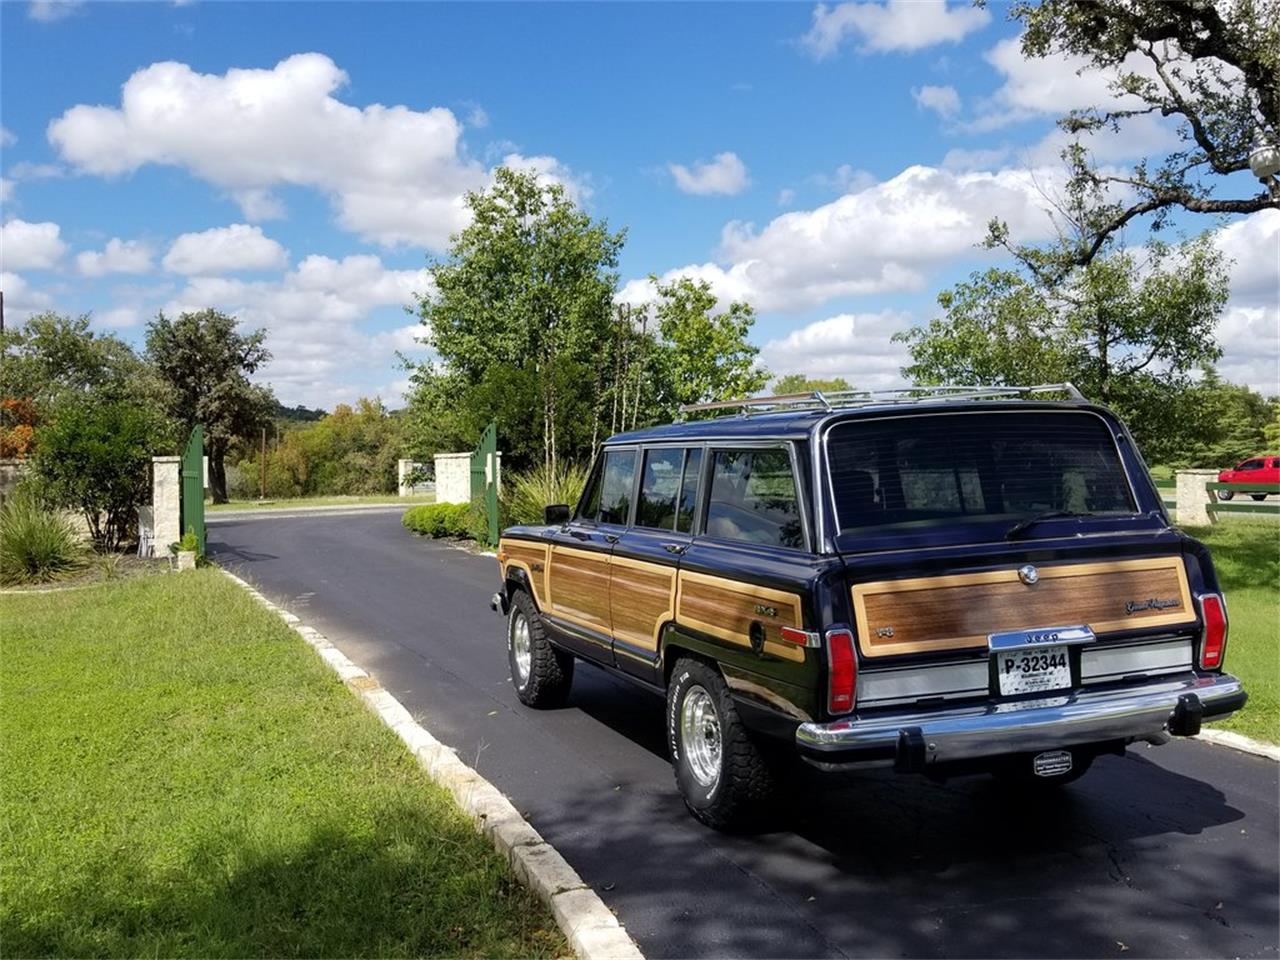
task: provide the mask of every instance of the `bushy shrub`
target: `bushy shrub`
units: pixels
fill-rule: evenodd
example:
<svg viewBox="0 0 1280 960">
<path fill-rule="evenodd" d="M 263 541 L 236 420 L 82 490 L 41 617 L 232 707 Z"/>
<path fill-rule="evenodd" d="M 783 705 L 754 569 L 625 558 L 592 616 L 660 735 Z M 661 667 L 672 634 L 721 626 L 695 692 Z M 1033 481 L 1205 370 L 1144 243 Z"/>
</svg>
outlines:
<svg viewBox="0 0 1280 960">
<path fill-rule="evenodd" d="M 149 468 L 152 456 L 172 449 L 173 441 L 169 424 L 156 410 L 125 400 L 100 400 L 89 398 L 60 404 L 51 424 L 41 430 L 35 459 L 34 480 L 42 496 L 52 505 L 76 510 L 84 514 L 95 542 L 104 549 L 113 550 L 127 537 L 136 517 L 136 509 L 150 498 Z"/>
<path fill-rule="evenodd" d="M 416 506 L 406 511 L 402 518 L 403 525 L 414 532 L 436 538 L 447 537 L 468 537 L 470 504 L 435 503 Z"/>
<path fill-rule="evenodd" d="M 7 584 L 45 582 L 80 565 L 83 559 L 83 552 L 73 527 L 64 514 L 43 504 L 30 490 L 20 488 L 0 508 L 0 581 Z"/>
<path fill-rule="evenodd" d="M 567 504 L 572 508 L 578 501 L 588 477 L 588 466 L 576 464 L 563 464 L 553 472 L 543 467 L 504 480 L 502 494 L 502 509 L 504 524 L 542 524 L 546 505 Z"/>
</svg>

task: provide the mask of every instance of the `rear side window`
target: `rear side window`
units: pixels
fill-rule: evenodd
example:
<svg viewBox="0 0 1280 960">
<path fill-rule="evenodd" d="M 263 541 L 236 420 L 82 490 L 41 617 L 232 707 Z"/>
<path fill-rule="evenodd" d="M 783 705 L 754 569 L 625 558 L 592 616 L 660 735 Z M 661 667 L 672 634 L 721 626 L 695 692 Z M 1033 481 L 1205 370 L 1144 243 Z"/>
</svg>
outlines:
<svg viewBox="0 0 1280 960">
<path fill-rule="evenodd" d="M 636 526 L 670 530 L 674 528 L 681 483 L 684 451 L 678 448 L 649 450 L 645 453 L 639 498 L 637 503 Z"/>
<path fill-rule="evenodd" d="M 1081 514 L 1133 514 L 1135 507 L 1114 440 L 1105 422 L 1092 414 L 1065 413 L 982 413 L 891 418 L 842 423 L 831 429 L 828 445 L 832 489 L 841 532 L 887 527 L 907 528 L 989 521 L 1010 521 L 1050 510 Z"/>
<path fill-rule="evenodd" d="M 758 450 L 714 450 L 705 532 L 709 536 L 764 545 L 801 549 L 804 545 L 802 520 L 790 458 L 786 449 L 762 449 Z"/>
</svg>

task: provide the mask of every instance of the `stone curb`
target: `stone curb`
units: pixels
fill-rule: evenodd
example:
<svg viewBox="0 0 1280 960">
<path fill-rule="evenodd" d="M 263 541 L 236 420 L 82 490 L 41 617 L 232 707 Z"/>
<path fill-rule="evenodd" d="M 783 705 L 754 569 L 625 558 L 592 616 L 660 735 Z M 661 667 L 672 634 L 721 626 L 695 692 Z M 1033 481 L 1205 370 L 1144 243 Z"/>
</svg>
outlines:
<svg viewBox="0 0 1280 960">
<path fill-rule="evenodd" d="M 1202 728 L 1197 738 L 1213 744 L 1224 746 L 1242 752 L 1270 759 L 1274 761 L 1280 762 L 1280 746 L 1271 744 L 1229 731 L 1210 728 Z"/>
<path fill-rule="evenodd" d="M 580 960 L 644 960 L 643 954 L 602 900 L 551 845 L 524 819 L 505 796 L 414 720 L 410 712 L 375 680 L 320 633 L 268 599 L 248 582 L 221 568 L 221 573 L 244 589 L 259 604 L 278 615 L 335 671 L 340 678 L 405 744 L 431 778 L 449 792 L 477 829 L 507 860 L 517 878 L 547 906 Z"/>
</svg>

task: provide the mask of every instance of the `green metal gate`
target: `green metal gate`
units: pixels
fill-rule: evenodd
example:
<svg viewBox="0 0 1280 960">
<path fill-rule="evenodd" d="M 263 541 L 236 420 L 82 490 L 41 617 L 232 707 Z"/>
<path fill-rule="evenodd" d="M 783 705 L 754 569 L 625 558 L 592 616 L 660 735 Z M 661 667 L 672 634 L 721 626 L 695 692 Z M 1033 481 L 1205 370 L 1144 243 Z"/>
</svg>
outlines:
<svg viewBox="0 0 1280 960">
<path fill-rule="evenodd" d="M 180 537 L 190 530 L 194 531 L 198 545 L 197 556 L 205 556 L 204 482 L 203 427 L 197 423 L 191 433 L 181 463 L 181 505 L 180 510 L 181 522 Z"/>
<path fill-rule="evenodd" d="M 497 496 L 499 475 L 498 470 L 496 431 L 496 422 L 490 422 L 481 435 L 480 442 L 471 456 L 470 467 L 470 480 L 471 500 L 472 504 L 480 504 L 486 515 L 487 522 L 488 542 L 496 546 L 499 537 L 498 502 Z"/>
</svg>

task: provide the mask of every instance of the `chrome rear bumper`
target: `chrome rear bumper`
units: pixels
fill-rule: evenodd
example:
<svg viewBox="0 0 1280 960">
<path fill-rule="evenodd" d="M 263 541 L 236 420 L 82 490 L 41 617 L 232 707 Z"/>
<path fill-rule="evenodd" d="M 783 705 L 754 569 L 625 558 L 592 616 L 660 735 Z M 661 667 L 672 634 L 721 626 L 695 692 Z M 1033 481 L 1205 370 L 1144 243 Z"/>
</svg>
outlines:
<svg viewBox="0 0 1280 960">
<path fill-rule="evenodd" d="M 943 709 L 896 711 L 823 723 L 805 722 L 796 729 L 796 744 L 802 755 L 821 766 L 889 762 L 905 772 L 918 772 L 934 764 L 1103 742 L 1198 734 L 1200 719 L 1223 716 L 1241 708 L 1247 698 L 1240 680 L 1228 675 L 1186 676 L 1117 690 L 1082 690 L 1066 695 L 1036 700 Z"/>
</svg>

